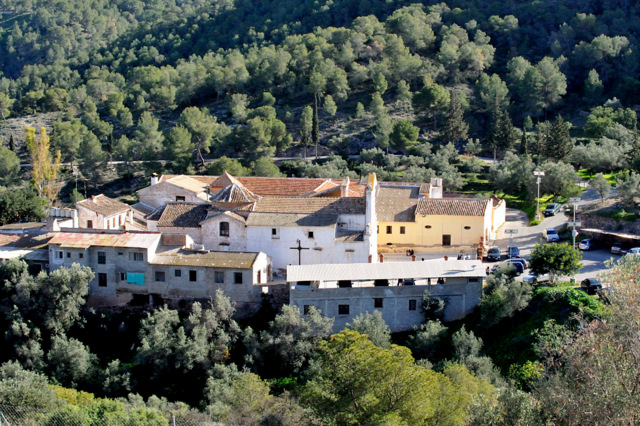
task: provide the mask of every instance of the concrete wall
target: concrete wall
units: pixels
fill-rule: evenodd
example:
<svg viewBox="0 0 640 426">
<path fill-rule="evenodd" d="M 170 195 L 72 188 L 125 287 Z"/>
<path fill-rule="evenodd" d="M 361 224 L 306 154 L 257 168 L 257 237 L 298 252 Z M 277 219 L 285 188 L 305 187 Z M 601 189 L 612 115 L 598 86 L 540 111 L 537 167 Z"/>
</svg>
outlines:
<svg viewBox="0 0 640 426">
<path fill-rule="evenodd" d="M 205 249 L 214 250 L 247 251 L 247 235 L 245 223 L 235 218 L 223 214 L 209 219 L 201 223 L 202 243 Z M 220 222 L 229 222 L 229 236 L 220 236 Z"/>
<path fill-rule="evenodd" d="M 51 270 L 57 269 L 63 266 L 68 267 L 75 263 L 91 267 L 95 274 L 94 278 L 89 284 L 89 296 L 112 299 L 116 299 L 117 293 L 124 290 L 130 293 L 148 293 L 148 285 L 141 285 L 129 284 L 121 279 L 120 274 L 130 272 L 147 273 L 147 263 L 150 255 L 146 249 L 115 247 L 91 247 L 87 249 L 77 248 L 62 248 L 58 246 L 50 245 L 49 249 L 50 265 Z M 107 277 L 107 285 L 103 287 L 99 286 L 99 273 L 105 273 Z M 98 264 L 98 252 L 104 252 L 106 257 L 106 264 Z M 132 253 L 143 253 L 142 261 L 134 261 Z M 63 259 L 58 258 L 55 252 L 63 252 Z M 149 278 L 145 274 L 145 279 Z"/>
<path fill-rule="evenodd" d="M 302 313 L 305 305 L 314 306 L 322 311 L 323 315 L 335 318 L 334 332 L 340 331 L 359 314 L 367 312 L 380 311 L 385 321 L 390 328 L 392 332 L 405 331 L 424 322 L 424 314 L 421 308 L 421 304 L 424 292 L 429 289 L 431 296 L 445 301 L 444 321 L 450 321 L 462 318 L 471 312 L 477 305 L 482 295 L 482 279 L 477 277 L 477 282 L 469 282 L 467 278 L 461 279 L 448 278 L 446 284 L 378 287 L 369 287 L 326 289 L 318 289 L 295 287 L 290 289 L 290 304 L 299 308 Z M 349 315 L 343 315 L 338 313 L 339 305 L 349 305 Z M 374 298 L 382 298 L 383 308 L 374 308 Z M 410 311 L 410 300 L 415 301 L 416 309 Z"/>
<path fill-rule="evenodd" d="M 184 188 L 172 184 L 168 182 L 162 182 L 139 190 L 138 192 L 140 199 L 139 201 L 149 206 L 156 208 L 171 202 L 177 202 L 176 196 L 183 196 L 185 202 L 200 202 L 207 201 L 208 197 L 206 193 L 202 193 L 198 194 Z"/>
<path fill-rule="evenodd" d="M 297 265 L 299 260 L 298 251 L 290 248 L 297 247 L 297 240 L 299 240 L 302 247 L 307 249 L 301 251 L 301 258 L 302 264 L 334 263 L 363 263 L 368 262 L 369 251 L 367 242 L 348 243 L 335 240 L 335 227 L 283 227 L 277 228 L 277 238 L 273 238 L 271 227 L 252 226 L 247 228 L 247 251 L 254 252 L 262 251 L 270 255 L 273 259 L 273 268 L 278 269 L 285 269 L 288 264 Z M 310 231 L 313 232 L 313 239 L 308 236 Z"/>
</svg>

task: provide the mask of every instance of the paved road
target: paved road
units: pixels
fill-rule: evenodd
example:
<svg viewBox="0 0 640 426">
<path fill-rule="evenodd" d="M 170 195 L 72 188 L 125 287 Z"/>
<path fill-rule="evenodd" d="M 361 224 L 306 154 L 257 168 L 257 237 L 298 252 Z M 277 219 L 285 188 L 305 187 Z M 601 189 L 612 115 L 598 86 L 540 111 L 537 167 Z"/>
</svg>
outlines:
<svg viewBox="0 0 640 426">
<path fill-rule="evenodd" d="M 499 230 L 497 238 L 493 245 L 497 246 L 504 252 L 510 243 L 509 235 L 503 232 L 507 229 L 517 229 L 518 233 L 513 236 L 512 244 L 518 246 L 523 257 L 528 258 L 536 243 L 547 244 L 543 237 L 545 228 L 554 228 L 558 230 L 566 225 L 568 218 L 562 213 L 543 219 L 541 223 L 535 226 L 528 226 L 529 221 L 527 216 L 524 212 L 514 209 L 507 209 L 505 225 Z M 616 256 L 611 254 L 608 247 L 598 250 L 583 252 L 583 268 L 575 277 L 577 283 L 586 278 L 596 277 L 598 273 L 606 269 L 605 261 Z M 593 203 L 599 202 L 600 198 L 595 191 L 589 189 L 584 191 L 578 204 L 578 208 Z M 417 260 L 426 259 L 442 259 L 445 254 L 452 256 L 451 252 L 446 253 L 416 253 Z M 412 259 L 402 254 L 385 254 L 385 261 L 409 261 Z M 615 196 L 613 189 L 610 197 Z"/>
</svg>

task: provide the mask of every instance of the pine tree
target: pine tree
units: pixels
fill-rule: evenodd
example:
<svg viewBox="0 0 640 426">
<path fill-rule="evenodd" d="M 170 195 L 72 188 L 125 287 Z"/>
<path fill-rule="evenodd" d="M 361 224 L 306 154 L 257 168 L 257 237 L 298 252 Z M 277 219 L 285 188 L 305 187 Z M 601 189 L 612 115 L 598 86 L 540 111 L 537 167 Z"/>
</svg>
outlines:
<svg viewBox="0 0 640 426">
<path fill-rule="evenodd" d="M 13 134 L 10 135 L 9 145 L 9 149 L 14 152 L 16 152 L 17 148 L 17 147 L 14 140 Z"/>
<path fill-rule="evenodd" d="M 464 120 L 464 109 L 460 101 L 460 95 L 456 92 L 452 92 L 450 99 L 449 108 L 447 113 L 444 132 L 443 133 L 444 139 L 448 142 L 455 142 L 459 140 L 467 138 L 469 126 Z"/>
</svg>

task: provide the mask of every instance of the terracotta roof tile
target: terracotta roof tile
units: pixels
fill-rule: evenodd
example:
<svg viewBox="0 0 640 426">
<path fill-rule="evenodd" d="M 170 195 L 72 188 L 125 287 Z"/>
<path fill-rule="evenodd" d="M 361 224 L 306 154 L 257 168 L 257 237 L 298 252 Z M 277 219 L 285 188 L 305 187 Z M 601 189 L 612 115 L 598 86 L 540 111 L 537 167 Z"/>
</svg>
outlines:
<svg viewBox="0 0 640 426">
<path fill-rule="evenodd" d="M 257 201 L 253 207 L 252 212 L 273 213 L 298 213 L 309 214 L 313 213 L 322 214 L 365 214 L 365 198 L 347 198 L 264 198 Z"/>
<path fill-rule="evenodd" d="M 220 202 L 235 203 L 246 203 L 256 201 L 259 197 L 250 191 L 240 184 L 235 182 L 225 187 L 218 192 L 212 197 L 212 201 Z"/>
<path fill-rule="evenodd" d="M 158 221 L 157 227 L 198 227 L 203 220 L 207 217 L 207 209 L 209 208 L 209 204 L 188 203 L 168 203 Z"/>
<path fill-rule="evenodd" d="M 376 201 L 376 213 L 378 221 L 383 222 L 413 222 L 415 218 L 414 216 L 415 208 L 418 202 L 418 187 L 387 187 L 381 186 Z"/>
<path fill-rule="evenodd" d="M 423 198 L 419 200 L 416 210 L 416 215 L 438 215 L 461 216 L 484 216 L 489 199 L 454 198 L 432 199 Z"/>
<path fill-rule="evenodd" d="M 338 214 L 303 214 L 289 213 L 285 214 L 281 213 L 268 213 L 252 212 L 249 216 L 246 222 L 248 226 L 252 226 L 305 227 L 331 227 L 336 225 L 338 218 Z"/>
<path fill-rule="evenodd" d="M 84 200 L 77 202 L 75 206 L 84 208 L 105 216 L 111 216 L 123 212 L 128 211 L 131 207 L 128 205 L 100 194 Z"/>
<path fill-rule="evenodd" d="M 58 232 L 49 242 L 49 244 L 56 244 L 62 247 L 85 248 L 93 246 L 116 247 L 147 248 L 152 246 L 160 237 L 161 233 L 138 233 L 132 232 L 114 233 L 104 232 Z"/>
</svg>

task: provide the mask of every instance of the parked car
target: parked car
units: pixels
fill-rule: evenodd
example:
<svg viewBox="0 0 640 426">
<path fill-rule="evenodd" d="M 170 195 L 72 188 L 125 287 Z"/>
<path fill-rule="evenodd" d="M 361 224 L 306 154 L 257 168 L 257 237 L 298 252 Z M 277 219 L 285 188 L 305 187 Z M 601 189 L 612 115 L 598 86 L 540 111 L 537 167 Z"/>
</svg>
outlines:
<svg viewBox="0 0 640 426">
<path fill-rule="evenodd" d="M 529 273 L 522 278 L 525 282 L 532 284 L 546 282 L 550 281 L 550 277 L 549 274 L 542 274 L 538 275 L 533 273 Z"/>
<path fill-rule="evenodd" d="M 514 266 L 516 270 L 516 275 L 520 275 L 524 272 L 525 268 L 525 263 L 521 261 L 524 259 L 508 259 L 502 263 L 509 264 Z"/>
<path fill-rule="evenodd" d="M 598 241 L 590 238 L 581 241 L 578 246 L 580 250 L 583 250 L 587 251 L 599 248 L 600 245 Z"/>
<path fill-rule="evenodd" d="M 497 247 L 492 247 L 488 250 L 487 255 L 487 260 L 490 261 L 499 261 L 501 258 L 501 252 L 499 248 Z"/>
<path fill-rule="evenodd" d="M 503 265 L 512 265 L 515 269 L 515 273 L 517 276 L 521 275 L 524 271 L 524 267 L 523 263 L 519 262 L 509 262 L 510 259 L 495 265 L 489 270 L 488 274 L 492 274 L 495 273 L 498 268 L 503 267 Z"/>
<path fill-rule="evenodd" d="M 507 258 L 512 258 L 521 256 L 520 255 L 519 248 L 516 246 L 508 246 L 507 249 Z"/>
<path fill-rule="evenodd" d="M 623 255 L 627 254 L 628 250 L 625 246 L 620 243 L 616 243 L 612 245 L 611 249 L 611 253 L 614 254 L 619 255 Z"/>
<path fill-rule="evenodd" d="M 548 243 L 549 242 L 555 242 L 559 241 L 560 238 L 557 232 L 554 228 L 549 228 L 545 229 L 545 237 Z"/>
<path fill-rule="evenodd" d="M 514 262 L 522 263 L 524 268 L 528 268 L 528 262 L 523 258 L 512 258 L 507 260 L 507 262 L 513 263 Z"/>
<path fill-rule="evenodd" d="M 558 203 L 549 203 L 543 212 L 544 216 L 546 217 L 551 216 L 555 216 L 555 214 L 559 212 L 562 208 L 562 205 Z"/>
<path fill-rule="evenodd" d="M 584 279 L 581 283 L 581 287 L 585 292 L 586 290 L 587 294 L 593 295 L 602 290 L 602 285 L 598 279 L 592 278 L 586 278 L 588 279 Z"/>
<path fill-rule="evenodd" d="M 630 249 L 629 249 L 627 253 L 628 254 L 636 256 L 640 255 L 640 247 L 635 247 Z"/>
</svg>

